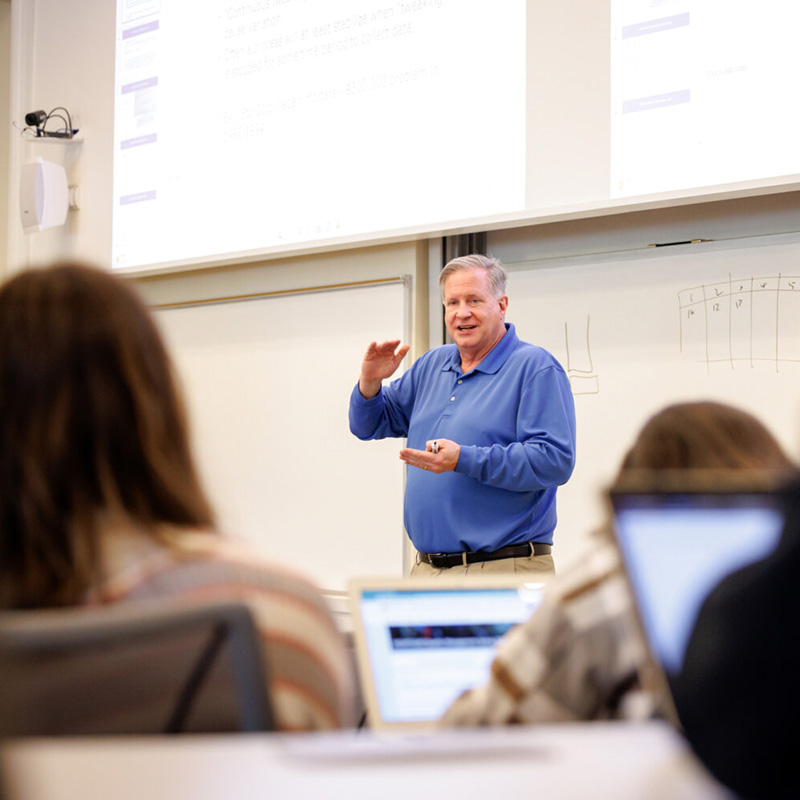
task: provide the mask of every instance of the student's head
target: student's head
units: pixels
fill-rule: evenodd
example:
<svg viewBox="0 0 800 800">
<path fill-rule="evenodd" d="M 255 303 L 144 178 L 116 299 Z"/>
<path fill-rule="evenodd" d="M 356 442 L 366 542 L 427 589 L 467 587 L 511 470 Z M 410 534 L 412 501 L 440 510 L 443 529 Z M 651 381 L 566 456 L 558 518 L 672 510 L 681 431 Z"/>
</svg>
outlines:
<svg viewBox="0 0 800 800">
<path fill-rule="evenodd" d="M 621 474 L 629 470 L 681 470 L 685 469 L 708 470 L 743 469 L 782 471 L 792 471 L 794 465 L 775 438 L 761 422 L 749 413 L 726 404 L 710 401 L 699 401 L 670 405 L 654 415 L 646 423 L 622 463 Z"/>
<path fill-rule="evenodd" d="M 184 412 L 165 348 L 151 316 L 135 292 L 121 280 L 104 272 L 73 263 L 19 274 L 0 287 L 0 607 L 52 606 L 74 603 L 85 589 L 98 562 L 100 517 L 122 519 L 151 530 L 164 523 L 185 526 L 211 525 L 213 516 L 199 483 L 191 456 Z"/>
</svg>

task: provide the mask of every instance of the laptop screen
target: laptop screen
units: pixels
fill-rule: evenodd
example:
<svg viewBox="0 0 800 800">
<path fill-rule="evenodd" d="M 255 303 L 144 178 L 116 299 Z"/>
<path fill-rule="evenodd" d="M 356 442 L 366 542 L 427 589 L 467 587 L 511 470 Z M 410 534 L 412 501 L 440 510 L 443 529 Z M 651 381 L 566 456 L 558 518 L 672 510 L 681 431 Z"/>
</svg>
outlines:
<svg viewBox="0 0 800 800">
<path fill-rule="evenodd" d="M 414 579 L 405 579 L 386 586 L 363 584 L 351 587 L 354 602 L 356 643 L 359 648 L 359 668 L 371 725 L 377 727 L 396 725 L 422 725 L 437 721 L 457 696 L 465 690 L 486 682 L 498 640 L 513 626 L 527 619 L 541 602 L 544 584 L 520 585 L 519 580 L 492 586 L 478 583 L 450 586 L 438 577 L 434 585 Z"/>
<path fill-rule="evenodd" d="M 779 492 L 714 492 L 700 491 L 667 493 L 611 493 L 617 539 L 644 633 L 652 655 L 669 678 L 680 673 L 686 648 L 699 610 L 709 593 L 730 573 L 769 554 L 777 546 L 784 524 L 783 497 Z"/>
</svg>

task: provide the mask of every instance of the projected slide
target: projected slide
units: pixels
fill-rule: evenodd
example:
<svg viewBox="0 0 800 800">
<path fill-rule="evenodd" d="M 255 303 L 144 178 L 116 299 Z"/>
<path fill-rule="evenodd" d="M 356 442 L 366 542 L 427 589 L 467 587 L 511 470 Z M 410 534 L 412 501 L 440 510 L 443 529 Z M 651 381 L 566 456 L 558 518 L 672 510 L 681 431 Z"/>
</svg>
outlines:
<svg viewBox="0 0 800 800">
<path fill-rule="evenodd" d="M 463 0 L 221 0 L 203 4 L 190 0 L 117 0 L 117 16 L 113 242 L 113 264 L 120 268 L 195 261 L 285 248 L 298 243 L 332 241 L 521 209 L 525 201 L 525 1 L 467 2 Z M 503 111 L 501 119 L 481 112 L 482 99 L 489 94 Z M 503 41 L 483 57 L 488 43 Z"/>
<path fill-rule="evenodd" d="M 800 149 L 797 145 L 800 115 L 793 93 L 800 73 L 800 50 L 795 41 L 800 19 L 800 4 L 793 0 L 765 0 L 757 4 L 741 0 L 612 0 L 611 83 L 611 197 L 625 197 L 800 173 Z"/>
</svg>

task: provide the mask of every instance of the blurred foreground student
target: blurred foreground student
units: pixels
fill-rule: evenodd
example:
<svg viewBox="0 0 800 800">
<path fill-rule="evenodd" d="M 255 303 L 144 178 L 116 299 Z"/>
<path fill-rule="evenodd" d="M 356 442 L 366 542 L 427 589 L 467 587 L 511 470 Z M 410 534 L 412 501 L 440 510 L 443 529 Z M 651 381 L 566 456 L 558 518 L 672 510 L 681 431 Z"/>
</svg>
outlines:
<svg viewBox="0 0 800 800">
<path fill-rule="evenodd" d="M 79 265 L 61 265 L 19 274 L 0 288 L 0 610 L 105 604 L 157 598 L 181 600 L 241 599 L 251 606 L 264 643 L 271 696 L 279 727 L 285 730 L 324 729 L 353 724 L 353 676 L 343 640 L 320 594 L 304 577 L 265 561 L 251 550 L 214 532 L 214 515 L 200 485 L 190 451 L 187 424 L 169 358 L 150 314 L 135 293 L 114 276 Z"/>
<path fill-rule="evenodd" d="M 578 565 L 563 573 L 548 589 L 544 602 L 530 620 L 514 628 L 501 640 L 489 683 L 466 693 L 456 700 L 443 718 L 444 725 L 464 725 L 604 719 L 645 716 L 654 712 L 648 698 L 639 691 L 638 670 L 645 663 L 646 651 L 637 627 L 628 589 L 610 529 L 605 528 L 593 534 L 591 548 Z M 792 475 L 795 467 L 766 428 L 748 413 L 716 402 L 694 402 L 669 406 L 648 421 L 622 463 L 620 477 L 632 470 L 763 469 Z"/>
<path fill-rule="evenodd" d="M 795 488 L 781 541 L 770 556 L 727 577 L 708 597 L 701 609 L 685 654 L 684 665 L 673 691 L 679 718 L 691 746 L 712 773 L 743 798 L 800 798 L 800 685 L 800 498 L 800 487 Z"/>
</svg>

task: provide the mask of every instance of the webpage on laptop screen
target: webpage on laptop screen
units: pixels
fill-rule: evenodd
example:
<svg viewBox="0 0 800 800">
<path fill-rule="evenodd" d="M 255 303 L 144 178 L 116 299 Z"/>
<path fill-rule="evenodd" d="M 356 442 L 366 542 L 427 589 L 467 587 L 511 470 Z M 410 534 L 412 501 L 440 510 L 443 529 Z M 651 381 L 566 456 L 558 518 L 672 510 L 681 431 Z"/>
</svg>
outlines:
<svg viewBox="0 0 800 800">
<path fill-rule="evenodd" d="M 480 590 L 368 591 L 362 597 L 362 613 L 371 667 L 382 718 L 392 722 L 412 722 L 438 719 L 462 691 L 486 681 L 498 640 L 514 625 L 528 618 L 541 601 L 541 591 L 527 592 L 509 588 Z"/>
</svg>

